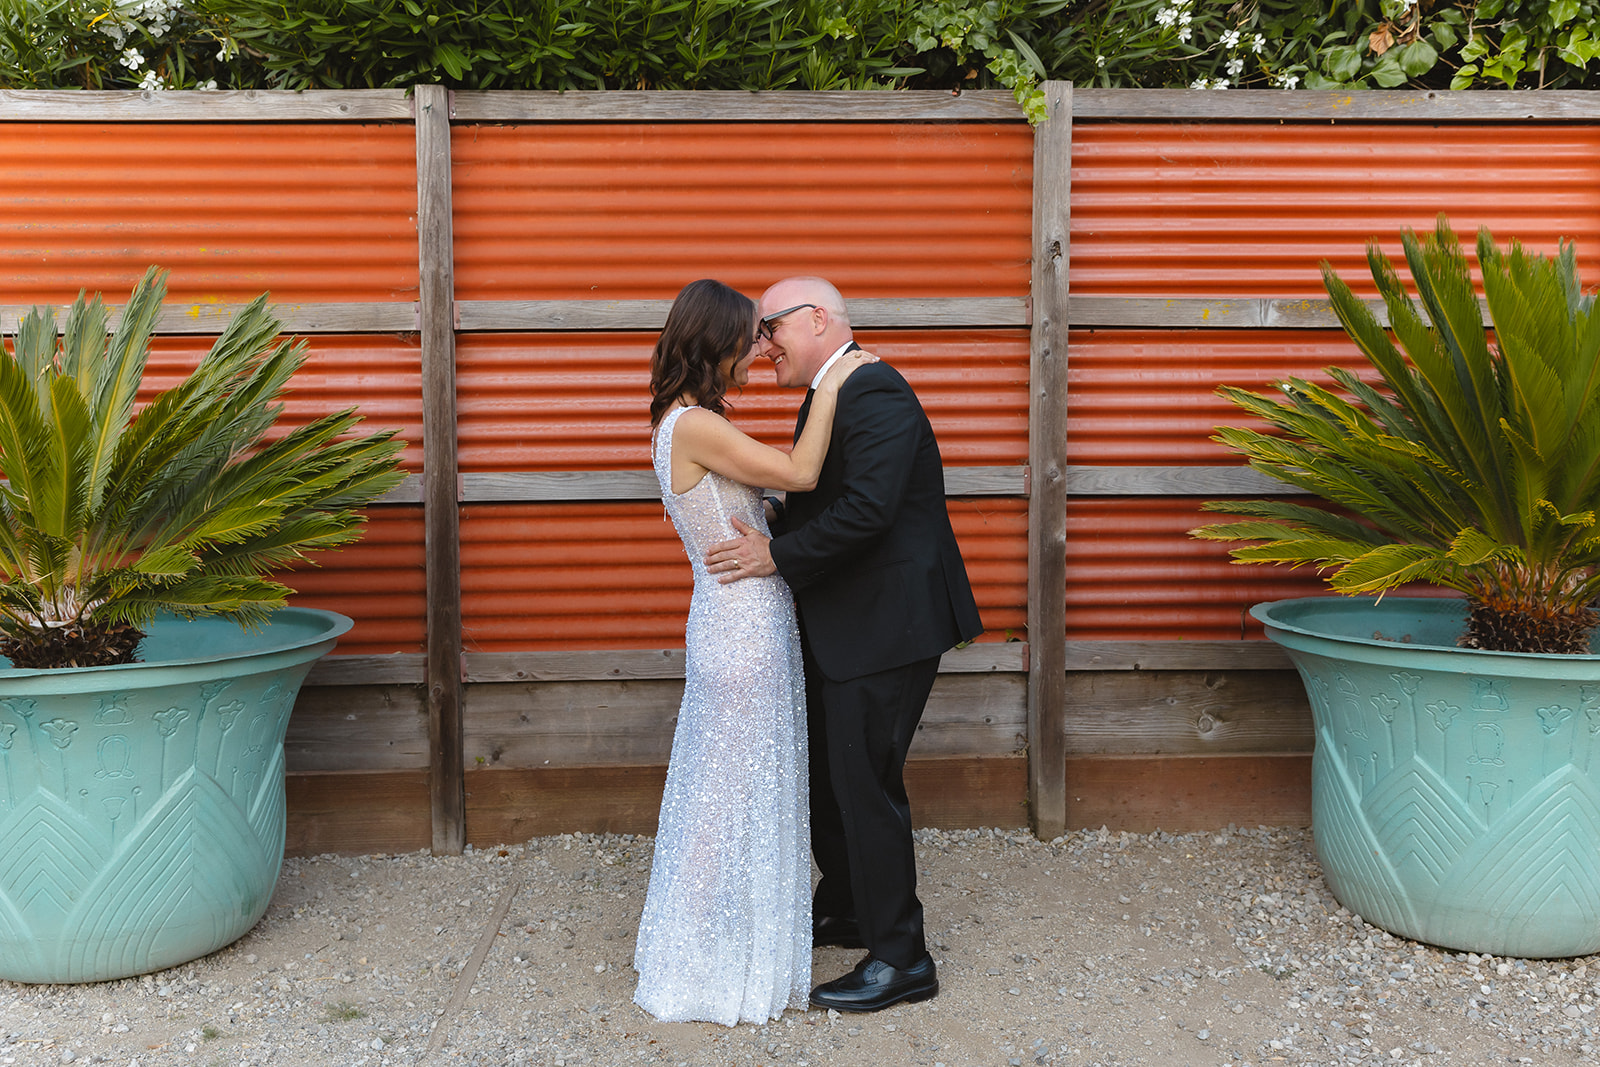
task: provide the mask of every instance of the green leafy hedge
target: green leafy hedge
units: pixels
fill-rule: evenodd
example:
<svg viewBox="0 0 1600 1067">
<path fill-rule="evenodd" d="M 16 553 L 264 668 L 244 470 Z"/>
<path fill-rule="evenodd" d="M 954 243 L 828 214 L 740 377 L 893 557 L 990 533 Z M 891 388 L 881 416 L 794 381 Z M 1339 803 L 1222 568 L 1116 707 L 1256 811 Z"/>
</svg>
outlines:
<svg viewBox="0 0 1600 1067">
<path fill-rule="evenodd" d="M 435 82 L 462 88 L 579 89 L 621 88 L 724 89 L 1011 88 L 1038 118 L 1041 78 L 1062 78 L 1083 86 L 1354 89 L 1374 87 L 1593 88 L 1600 0 L 1421 0 L 981 0 L 474 0 L 448 5 L 427 0 L 132 0 L 0 0 L 0 85 L 9 88 L 317 88 L 400 87 Z"/>
</svg>

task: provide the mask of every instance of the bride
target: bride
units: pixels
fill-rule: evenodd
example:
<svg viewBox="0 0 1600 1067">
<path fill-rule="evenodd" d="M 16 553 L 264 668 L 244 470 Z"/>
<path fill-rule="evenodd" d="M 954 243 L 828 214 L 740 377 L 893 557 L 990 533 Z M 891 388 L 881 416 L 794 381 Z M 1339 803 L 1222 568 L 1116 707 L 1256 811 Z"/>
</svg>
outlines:
<svg viewBox="0 0 1600 1067">
<path fill-rule="evenodd" d="M 686 685 L 674 737 L 648 891 L 637 938 L 634 965 L 640 976 L 634 1001 L 662 1021 L 768 1022 L 788 1007 L 805 1008 L 811 985 L 811 890 L 806 772 L 806 707 L 798 630 L 790 590 L 777 575 L 720 585 L 704 566 L 706 547 L 734 536 L 731 517 L 767 531 L 760 488 L 804 491 L 814 486 L 829 443 L 838 388 L 854 369 L 876 358 L 858 351 L 838 361 L 816 390 L 805 429 L 788 454 L 747 437 L 723 416 L 727 388 L 746 385 L 757 352 L 754 302 L 720 282 L 703 278 L 684 287 L 674 302 L 651 359 L 653 458 L 667 512 L 685 546 L 695 577 L 687 628 Z"/>
</svg>

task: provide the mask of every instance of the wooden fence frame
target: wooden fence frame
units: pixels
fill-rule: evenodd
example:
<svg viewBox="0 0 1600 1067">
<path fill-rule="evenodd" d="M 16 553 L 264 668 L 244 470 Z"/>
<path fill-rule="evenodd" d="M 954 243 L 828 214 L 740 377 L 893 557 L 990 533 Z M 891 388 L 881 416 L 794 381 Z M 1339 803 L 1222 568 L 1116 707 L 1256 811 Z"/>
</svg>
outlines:
<svg viewBox="0 0 1600 1067">
<path fill-rule="evenodd" d="M 682 677 L 682 652 L 466 653 L 462 647 L 459 508 L 468 502 L 655 499 L 654 475 L 643 471 L 459 475 L 456 466 L 454 344 L 458 331 L 658 329 L 670 301 L 456 301 L 453 292 L 450 217 L 450 128 L 452 123 L 891 122 L 1023 122 L 1021 108 L 1005 92 L 449 92 L 438 85 L 413 90 L 165 92 L 0 92 L 0 122 L 412 123 L 416 128 L 420 289 L 418 302 L 277 305 L 289 333 L 419 333 L 422 341 L 425 473 L 392 491 L 385 503 L 423 505 L 426 539 L 428 623 L 424 655 L 334 656 L 313 669 L 309 686 L 424 685 L 429 722 L 431 843 L 436 852 L 459 852 L 465 842 L 462 692 L 472 682 Z M 978 645 L 947 654 L 940 672 L 1027 672 L 1028 808 L 1035 833 L 1048 839 L 1066 830 L 1068 783 L 1066 677 L 1074 671 L 1286 670 L 1289 662 L 1274 645 L 1241 641 L 1070 641 L 1039 638 L 1065 631 L 1065 507 L 1071 496 L 1198 496 L 1282 493 L 1281 485 L 1239 467 L 1097 467 L 1066 464 L 1068 330 L 1077 327 L 1329 329 L 1338 326 L 1325 300 L 1070 298 L 1070 171 L 1073 122 L 1444 123 L 1600 123 L 1600 93 L 1379 91 L 1352 94 L 1299 91 L 1075 90 L 1065 82 L 1046 82 L 1048 117 L 1035 131 L 1031 294 L 1026 298 L 851 300 L 852 321 L 862 327 L 1026 326 L 1030 329 L 1029 448 L 1027 467 L 949 468 L 948 493 L 1028 499 L 1028 644 Z M 158 333 L 216 333 L 238 308 L 219 304 L 196 316 L 169 310 Z M 20 308 L 0 306 L 0 330 L 13 331 Z"/>
</svg>

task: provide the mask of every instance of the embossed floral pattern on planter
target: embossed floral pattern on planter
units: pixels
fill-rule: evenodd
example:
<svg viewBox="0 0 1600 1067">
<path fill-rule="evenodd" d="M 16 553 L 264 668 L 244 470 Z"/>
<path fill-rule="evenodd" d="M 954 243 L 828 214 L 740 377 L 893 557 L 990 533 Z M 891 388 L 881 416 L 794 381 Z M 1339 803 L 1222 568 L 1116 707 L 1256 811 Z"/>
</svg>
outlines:
<svg viewBox="0 0 1600 1067">
<path fill-rule="evenodd" d="M 1600 657 L 1501 653 L 1451 647 L 1465 616 L 1464 602 L 1453 599 L 1320 597 L 1258 605 L 1253 611 L 1273 640 L 1285 646 L 1306 684 L 1317 732 L 1313 764 L 1313 830 L 1328 884 L 1341 903 L 1377 926 L 1448 948 L 1527 957 L 1571 956 L 1600 949 Z"/>
<path fill-rule="evenodd" d="M 245 934 L 266 909 L 282 864 L 285 824 L 283 737 L 298 690 L 310 667 L 352 624 L 340 614 L 285 608 L 267 628 L 250 635 L 226 620 L 159 620 L 149 633 L 143 663 L 76 670 L 0 670 L 0 978 L 33 982 L 74 982 L 117 978 L 175 965 L 215 950 Z"/>
</svg>

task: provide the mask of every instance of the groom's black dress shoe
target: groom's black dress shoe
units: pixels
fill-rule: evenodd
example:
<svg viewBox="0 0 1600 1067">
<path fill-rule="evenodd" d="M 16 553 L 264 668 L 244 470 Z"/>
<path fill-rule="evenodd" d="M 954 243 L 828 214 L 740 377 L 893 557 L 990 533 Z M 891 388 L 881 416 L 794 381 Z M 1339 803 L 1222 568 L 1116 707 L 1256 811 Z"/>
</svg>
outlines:
<svg viewBox="0 0 1600 1067">
<path fill-rule="evenodd" d="M 818 916 L 813 918 L 813 947 L 833 946 L 847 948 L 860 948 L 864 947 L 856 919 L 830 916 Z"/>
<path fill-rule="evenodd" d="M 939 989 L 934 962 L 926 953 L 922 959 L 908 968 L 898 969 L 870 955 L 860 962 L 850 974 L 817 987 L 811 992 L 810 1001 L 814 1006 L 846 1012 L 874 1012 L 898 1003 L 922 1001 L 934 997 Z"/>
</svg>

